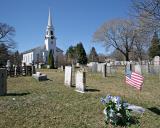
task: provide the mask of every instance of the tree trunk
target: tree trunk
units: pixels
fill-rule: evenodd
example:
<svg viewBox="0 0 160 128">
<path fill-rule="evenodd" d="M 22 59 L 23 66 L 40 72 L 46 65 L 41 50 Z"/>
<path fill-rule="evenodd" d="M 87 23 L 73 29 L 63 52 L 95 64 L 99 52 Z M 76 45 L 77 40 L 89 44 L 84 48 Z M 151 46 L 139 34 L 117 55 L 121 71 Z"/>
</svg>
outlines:
<svg viewBox="0 0 160 128">
<path fill-rule="evenodd" d="M 125 55 L 126 61 L 129 61 L 129 53 L 126 53 Z"/>
</svg>

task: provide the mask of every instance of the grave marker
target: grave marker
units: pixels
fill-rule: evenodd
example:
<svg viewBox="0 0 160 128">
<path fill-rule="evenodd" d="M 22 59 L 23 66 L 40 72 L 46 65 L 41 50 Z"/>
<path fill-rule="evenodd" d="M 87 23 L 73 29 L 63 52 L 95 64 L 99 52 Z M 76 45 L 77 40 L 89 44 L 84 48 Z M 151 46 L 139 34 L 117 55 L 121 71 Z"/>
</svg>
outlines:
<svg viewBox="0 0 160 128">
<path fill-rule="evenodd" d="M 83 93 L 85 92 L 86 86 L 86 72 L 82 71 L 77 71 L 75 76 L 76 84 L 76 91 Z"/>
<path fill-rule="evenodd" d="M 70 66 L 65 66 L 65 77 L 64 84 L 69 87 L 73 86 L 72 85 L 72 67 Z"/>
<path fill-rule="evenodd" d="M 139 74 L 142 74 L 141 65 L 138 64 L 134 66 L 134 71 Z"/>
<path fill-rule="evenodd" d="M 5 68 L 0 68 L 0 95 L 5 95 L 7 92 L 7 72 Z"/>
</svg>

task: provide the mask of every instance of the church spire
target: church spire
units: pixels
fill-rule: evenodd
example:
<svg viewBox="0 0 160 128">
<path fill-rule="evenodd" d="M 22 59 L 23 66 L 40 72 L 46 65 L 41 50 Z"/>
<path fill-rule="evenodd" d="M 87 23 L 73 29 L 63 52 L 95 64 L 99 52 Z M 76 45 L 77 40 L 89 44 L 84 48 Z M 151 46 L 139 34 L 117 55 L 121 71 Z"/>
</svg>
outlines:
<svg viewBox="0 0 160 128">
<path fill-rule="evenodd" d="M 50 10 L 49 8 L 49 12 L 48 21 L 48 27 L 53 27 L 52 24 L 52 19 L 50 11 Z"/>
</svg>

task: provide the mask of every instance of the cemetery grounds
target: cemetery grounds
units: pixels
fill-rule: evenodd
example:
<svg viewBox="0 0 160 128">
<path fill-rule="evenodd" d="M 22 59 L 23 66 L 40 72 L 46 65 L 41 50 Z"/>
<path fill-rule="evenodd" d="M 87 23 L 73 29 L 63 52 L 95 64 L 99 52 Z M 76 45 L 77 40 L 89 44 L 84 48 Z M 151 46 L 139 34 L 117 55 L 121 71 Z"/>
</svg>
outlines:
<svg viewBox="0 0 160 128">
<path fill-rule="evenodd" d="M 8 77 L 7 81 L 8 87 L 8 91 L 7 96 L 0 96 L 0 128 L 52 128 L 100 128 L 109 127 L 105 125 L 103 111 L 104 107 L 100 101 L 100 98 L 108 94 L 120 96 L 125 100 L 132 104 L 144 107 L 145 111 L 143 115 L 139 114 L 134 115 L 139 118 L 140 123 L 130 125 L 131 128 L 159 128 L 160 126 L 160 76 L 156 75 L 146 74 L 143 88 L 141 92 L 125 84 L 125 79 L 124 73 L 122 68 L 119 68 L 117 72 L 114 76 L 103 78 L 101 73 L 95 73 L 87 72 L 86 75 L 87 90 L 86 93 L 82 94 L 75 91 L 75 87 L 71 88 L 67 88 L 64 84 L 64 72 L 57 70 L 46 70 L 48 69 L 39 70 L 43 73 L 46 73 L 49 79 L 48 81 L 39 82 L 31 77 L 16 77 L 12 78 Z M 73 77 L 73 82 L 75 80 Z"/>
</svg>

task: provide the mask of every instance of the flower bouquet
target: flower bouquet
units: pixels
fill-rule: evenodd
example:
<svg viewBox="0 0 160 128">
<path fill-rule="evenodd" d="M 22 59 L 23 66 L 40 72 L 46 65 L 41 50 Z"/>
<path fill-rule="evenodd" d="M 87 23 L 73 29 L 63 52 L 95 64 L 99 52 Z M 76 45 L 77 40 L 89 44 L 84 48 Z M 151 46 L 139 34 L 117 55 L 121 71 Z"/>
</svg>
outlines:
<svg viewBox="0 0 160 128">
<path fill-rule="evenodd" d="M 102 105 L 103 103 L 105 107 L 104 111 L 105 117 L 105 121 L 107 124 L 110 123 L 114 125 L 118 125 L 119 124 L 124 125 L 128 125 L 131 118 L 131 114 L 130 111 L 132 110 L 128 109 L 128 103 L 124 102 L 119 96 L 115 96 L 107 95 L 106 97 L 102 98 L 101 99 Z"/>
</svg>

